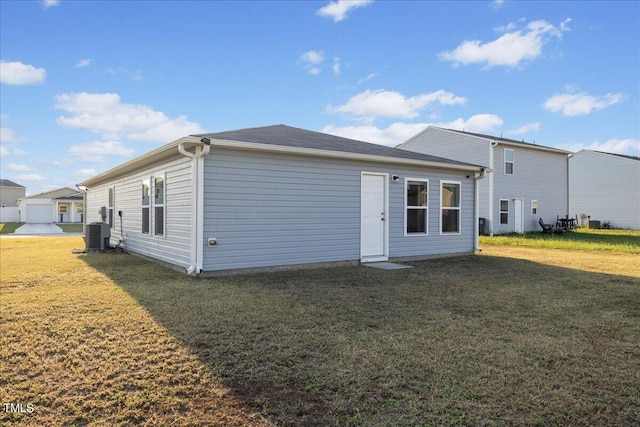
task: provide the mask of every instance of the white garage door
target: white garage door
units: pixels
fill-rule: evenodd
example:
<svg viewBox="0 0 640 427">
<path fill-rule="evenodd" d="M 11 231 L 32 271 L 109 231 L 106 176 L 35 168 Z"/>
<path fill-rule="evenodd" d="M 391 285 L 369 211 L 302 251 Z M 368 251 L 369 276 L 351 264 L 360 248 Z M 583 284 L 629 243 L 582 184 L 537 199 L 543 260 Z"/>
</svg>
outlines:
<svg viewBox="0 0 640 427">
<path fill-rule="evenodd" d="M 52 223 L 52 205 L 27 205 L 27 223 Z"/>
</svg>

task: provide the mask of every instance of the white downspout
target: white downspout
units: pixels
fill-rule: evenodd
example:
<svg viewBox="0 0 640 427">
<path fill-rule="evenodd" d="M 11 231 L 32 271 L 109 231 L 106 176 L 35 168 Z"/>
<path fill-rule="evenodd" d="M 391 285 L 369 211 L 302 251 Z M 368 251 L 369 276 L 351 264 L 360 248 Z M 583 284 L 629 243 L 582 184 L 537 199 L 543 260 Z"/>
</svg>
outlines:
<svg viewBox="0 0 640 427">
<path fill-rule="evenodd" d="M 479 181 L 484 178 L 486 174 L 486 170 L 483 168 L 479 173 L 475 174 L 474 185 L 475 183 L 475 216 L 475 229 L 474 246 L 474 250 L 478 252 L 483 251 L 479 246 L 479 220 L 480 216 L 479 189 Z"/>
<path fill-rule="evenodd" d="M 183 142 L 178 145 L 178 151 L 183 155 L 192 159 L 191 164 L 191 170 L 192 174 L 191 179 L 192 213 L 191 235 L 192 247 L 191 251 L 190 264 L 186 271 L 187 274 L 199 274 L 202 270 L 203 260 L 203 218 L 204 212 L 203 208 L 204 194 L 203 188 L 204 182 L 204 157 L 210 152 L 210 145 L 196 146 L 195 153 L 191 153 L 185 150 Z"/>
<path fill-rule="evenodd" d="M 490 236 L 494 237 L 494 211 L 493 207 L 494 191 L 494 178 L 492 173 L 489 177 L 489 214 L 490 232 Z M 490 143 L 490 163 L 489 167 L 492 171 L 495 170 L 494 165 L 494 149 L 498 144 L 497 140 Z"/>
</svg>

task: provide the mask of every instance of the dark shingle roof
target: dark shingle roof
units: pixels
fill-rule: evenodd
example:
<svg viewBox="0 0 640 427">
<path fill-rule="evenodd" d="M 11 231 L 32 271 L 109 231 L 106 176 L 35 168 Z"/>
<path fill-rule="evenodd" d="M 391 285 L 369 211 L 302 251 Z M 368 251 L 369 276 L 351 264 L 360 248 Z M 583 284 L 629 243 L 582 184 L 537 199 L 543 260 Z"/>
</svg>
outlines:
<svg viewBox="0 0 640 427">
<path fill-rule="evenodd" d="M 308 149 L 323 150 L 364 155 L 396 158 L 439 163 L 462 166 L 481 167 L 476 165 L 424 154 L 384 146 L 313 131 L 282 125 L 277 125 L 195 135 L 194 136 L 212 139 L 224 140 Z"/>
<path fill-rule="evenodd" d="M 6 179 L 0 179 L 0 186 L 11 187 L 25 188 L 25 187 L 10 180 Z"/>
<path fill-rule="evenodd" d="M 451 129 L 439 128 L 435 126 L 431 126 L 439 129 L 444 129 L 452 132 L 479 137 L 505 143 L 521 145 L 526 147 L 535 148 L 542 148 L 548 150 L 555 150 L 561 153 L 571 153 L 568 151 L 552 147 L 545 146 L 527 142 L 523 140 L 518 140 L 500 137 L 485 134 L 475 133 L 457 130 Z"/>
<path fill-rule="evenodd" d="M 625 155 L 621 154 L 605 152 L 601 151 L 594 151 L 601 154 L 603 154 L 610 155 L 619 157 L 633 160 L 640 161 L 640 157 L 636 156 Z"/>
</svg>

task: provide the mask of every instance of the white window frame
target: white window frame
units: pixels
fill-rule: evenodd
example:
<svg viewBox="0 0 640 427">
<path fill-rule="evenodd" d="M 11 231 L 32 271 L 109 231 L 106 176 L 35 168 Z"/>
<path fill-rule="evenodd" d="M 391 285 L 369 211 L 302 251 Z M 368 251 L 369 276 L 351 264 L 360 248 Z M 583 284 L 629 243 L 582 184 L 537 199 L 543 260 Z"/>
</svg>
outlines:
<svg viewBox="0 0 640 427">
<path fill-rule="evenodd" d="M 152 196 L 151 187 L 151 179 L 149 178 L 147 179 L 143 179 L 141 183 L 141 188 L 142 192 L 141 197 L 141 233 L 145 235 L 151 235 L 151 200 Z M 146 206 L 144 203 L 144 188 L 146 185 L 148 192 L 148 200 Z M 146 225 L 147 227 L 145 232 L 144 223 L 144 216 L 143 212 L 145 208 L 148 210 Z"/>
<path fill-rule="evenodd" d="M 166 223 L 167 213 L 166 209 L 167 193 L 167 183 L 165 174 L 161 174 L 151 177 L 151 181 L 153 185 L 153 189 L 151 194 L 152 204 L 152 208 L 150 212 L 153 214 L 153 218 L 151 222 L 152 226 L 153 235 L 159 237 L 166 238 Z M 163 194 L 162 203 L 156 203 L 156 185 L 158 179 L 162 179 L 163 185 Z M 156 209 L 158 208 L 162 208 L 162 234 L 157 233 L 157 220 Z"/>
<path fill-rule="evenodd" d="M 510 204 L 508 199 L 499 199 L 499 224 L 502 225 L 508 225 L 509 223 L 509 214 Z M 503 214 L 506 213 L 507 215 L 507 222 L 502 223 L 502 214 Z M 507 204 L 507 209 L 506 211 L 502 210 L 502 202 L 506 202 Z"/>
<path fill-rule="evenodd" d="M 462 228 L 461 222 L 462 214 L 461 210 L 462 202 L 462 182 L 458 181 L 442 180 L 440 183 L 440 216 L 439 220 L 440 224 L 440 235 L 457 235 L 461 234 Z M 458 207 L 443 207 L 443 197 L 444 193 L 443 189 L 446 184 L 450 184 L 457 185 L 459 190 L 458 201 Z M 458 210 L 458 232 L 447 231 L 443 231 L 443 210 Z"/>
<path fill-rule="evenodd" d="M 531 214 L 532 216 L 536 216 L 538 215 L 537 210 L 538 212 L 538 201 L 536 200 L 531 200 Z"/>
<path fill-rule="evenodd" d="M 404 180 L 404 207 L 405 205 L 404 214 L 404 236 L 423 236 L 428 235 L 429 227 L 429 179 L 423 178 L 414 178 L 406 177 Z M 409 182 L 425 183 L 427 188 L 426 200 L 427 206 L 408 206 L 408 190 Z M 425 211 L 425 232 L 407 232 L 408 218 L 408 213 L 409 209 L 413 209 L 417 210 L 420 209 Z"/>
<path fill-rule="evenodd" d="M 505 148 L 504 151 L 504 174 L 507 175 L 513 175 L 514 173 L 515 167 L 514 162 L 515 164 L 514 157 L 514 150 L 512 149 Z M 511 164 L 511 173 L 507 173 L 507 164 Z M 507 153 L 510 152 L 511 154 L 511 161 L 507 161 Z"/>
<path fill-rule="evenodd" d="M 112 186 L 108 188 L 108 202 L 107 217 L 108 223 L 110 228 L 113 228 L 114 224 L 114 214 L 116 202 L 115 201 L 116 196 L 115 191 L 115 186 Z"/>
</svg>

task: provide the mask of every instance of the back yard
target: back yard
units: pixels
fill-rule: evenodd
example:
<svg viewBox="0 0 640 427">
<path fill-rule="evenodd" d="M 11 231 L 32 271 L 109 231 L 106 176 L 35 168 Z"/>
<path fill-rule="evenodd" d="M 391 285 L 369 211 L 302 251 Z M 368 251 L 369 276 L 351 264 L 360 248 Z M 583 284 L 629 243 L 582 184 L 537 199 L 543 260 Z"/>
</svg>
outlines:
<svg viewBox="0 0 640 427">
<path fill-rule="evenodd" d="M 182 425 L 378 425 L 437 426 L 528 425 L 637 425 L 640 420 L 640 254 L 623 250 L 530 248 L 485 240 L 481 255 L 415 262 L 410 270 L 382 271 L 361 266 L 261 274 L 196 280 L 125 253 L 72 254 L 71 249 L 84 246 L 81 238 L 4 238 L 0 239 L 1 319 L 0 422 L 4 425 L 78 425 L 101 424 Z M 5 407 L 8 402 L 24 404 L 25 413 L 10 413 Z"/>
</svg>

